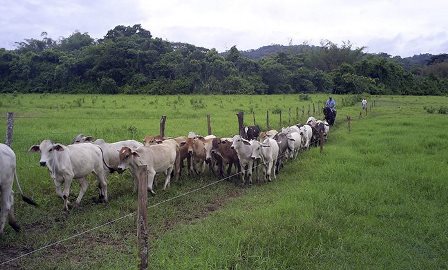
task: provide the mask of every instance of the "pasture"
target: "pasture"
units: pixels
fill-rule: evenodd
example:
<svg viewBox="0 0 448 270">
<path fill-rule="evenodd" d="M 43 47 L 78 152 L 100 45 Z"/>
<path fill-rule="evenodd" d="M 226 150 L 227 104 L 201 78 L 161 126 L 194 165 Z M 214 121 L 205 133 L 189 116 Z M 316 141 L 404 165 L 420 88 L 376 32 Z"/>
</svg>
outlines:
<svg viewBox="0 0 448 270">
<path fill-rule="evenodd" d="M 185 175 L 165 192 L 161 191 L 162 177 L 158 182 L 155 197 L 149 197 L 150 266 L 154 269 L 295 269 L 309 268 L 322 269 L 347 268 L 429 269 L 448 268 L 448 154 L 447 115 L 426 113 L 424 106 L 441 106 L 447 104 L 448 97 L 379 96 L 367 98 L 376 100 L 376 107 L 365 116 L 359 119 L 360 103 L 342 105 L 341 99 L 350 100 L 350 96 L 334 96 L 339 106 L 336 127 L 330 131 L 329 139 L 322 154 L 316 148 L 300 154 L 297 160 L 289 161 L 273 183 L 241 187 L 229 181 L 223 181 L 185 196 L 165 201 L 218 180 L 210 174 L 192 178 Z M 327 95 L 310 95 L 311 100 L 299 100 L 298 95 L 246 96 L 145 96 L 37 95 L 0 95 L 0 126 L 5 127 L 5 112 L 16 112 L 13 142 L 12 146 L 17 156 L 19 177 L 24 192 L 41 205 L 38 209 L 21 202 L 16 191 L 15 202 L 16 217 L 23 231 L 17 235 L 9 226 L 0 240 L 0 263 L 57 241 L 69 239 L 4 265 L 0 268 L 47 269 L 135 269 L 137 265 L 136 229 L 134 213 L 137 206 L 130 173 L 109 176 L 109 204 L 96 204 L 92 198 L 98 195 L 93 177 L 79 208 L 73 209 L 68 213 L 62 211 L 62 200 L 57 197 L 47 169 L 39 166 L 39 155 L 27 153 L 28 148 L 44 139 L 68 144 L 75 135 L 83 133 L 111 142 L 126 139 L 140 140 L 147 134 L 158 134 L 160 115 L 167 115 L 166 136 L 186 135 L 190 131 L 207 135 L 206 114 L 210 113 L 213 135 L 228 137 L 237 133 L 237 111 L 244 110 L 246 124 L 253 124 L 252 111 L 262 129 L 266 129 L 266 110 L 270 110 L 270 127 L 275 128 L 306 121 L 309 102 L 323 102 Z M 71 193 L 72 200 L 79 190 L 78 184 L 73 181 Z M 347 130 L 346 115 L 352 116 L 351 133 Z M 78 237 L 71 236 L 115 220 Z M 277 113 L 282 110 L 282 125 Z M 322 118 L 320 111 L 313 115 Z"/>
</svg>

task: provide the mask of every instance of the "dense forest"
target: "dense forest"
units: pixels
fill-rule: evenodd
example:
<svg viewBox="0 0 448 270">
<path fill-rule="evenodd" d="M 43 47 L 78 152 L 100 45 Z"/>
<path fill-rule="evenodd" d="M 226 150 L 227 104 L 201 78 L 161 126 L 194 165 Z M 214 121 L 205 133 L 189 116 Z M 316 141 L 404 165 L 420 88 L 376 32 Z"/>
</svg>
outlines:
<svg viewBox="0 0 448 270">
<path fill-rule="evenodd" d="M 18 43 L 15 50 L 0 49 L 0 92 L 39 93 L 69 93 L 182 94 L 198 93 L 249 94 L 303 93 L 317 92 L 424 95 L 448 95 L 448 54 L 435 55 L 425 54 L 407 58 L 393 57 L 385 53 L 379 54 L 364 53 L 364 48 L 354 48 L 350 42 L 338 45 L 328 41 L 322 42 L 320 46 L 300 45 L 291 46 L 273 45 L 249 51 L 239 51 L 235 46 L 226 52 L 220 54 L 214 49 L 201 48 L 190 44 L 171 42 L 152 37 L 151 33 L 137 24 L 133 26 L 117 26 L 111 30 L 101 39 L 95 40 L 87 33 L 75 32 L 68 37 L 55 40 L 47 37 L 46 33 L 42 33 L 41 39 L 27 39 Z"/>
</svg>

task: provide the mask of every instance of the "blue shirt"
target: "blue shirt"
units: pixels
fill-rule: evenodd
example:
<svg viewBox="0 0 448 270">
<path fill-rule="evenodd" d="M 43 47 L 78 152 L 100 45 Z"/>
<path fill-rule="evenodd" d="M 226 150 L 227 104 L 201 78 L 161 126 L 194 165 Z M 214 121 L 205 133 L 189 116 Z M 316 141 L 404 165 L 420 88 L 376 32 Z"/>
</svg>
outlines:
<svg viewBox="0 0 448 270">
<path fill-rule="evenodd" d="M 327 107 L 334 109 L 336 104 L 335 100 L 333 99 L 329 100 L 331 99 L 327 100 L 326 104 L 326 108 Z"/>
</svg>

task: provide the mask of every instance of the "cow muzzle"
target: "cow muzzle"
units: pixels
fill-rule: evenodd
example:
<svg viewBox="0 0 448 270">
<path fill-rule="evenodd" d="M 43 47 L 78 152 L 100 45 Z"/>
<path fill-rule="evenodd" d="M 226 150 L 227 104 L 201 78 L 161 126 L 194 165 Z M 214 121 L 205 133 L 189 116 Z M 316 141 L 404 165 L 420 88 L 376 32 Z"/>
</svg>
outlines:
<svg viewBox="0 0 448 270">
<path fill-rule="evenodd" d="M 40 164 L 40 166 L 44 167 L 45 165 L 46 167 L 46 162 L 45 161 L 41 161 Z"/>
</svg>

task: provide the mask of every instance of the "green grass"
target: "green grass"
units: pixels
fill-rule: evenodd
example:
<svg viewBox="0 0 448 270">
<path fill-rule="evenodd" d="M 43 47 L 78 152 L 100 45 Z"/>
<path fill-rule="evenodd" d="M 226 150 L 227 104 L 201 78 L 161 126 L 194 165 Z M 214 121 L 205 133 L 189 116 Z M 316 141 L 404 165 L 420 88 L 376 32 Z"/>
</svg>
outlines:
<svg viewBox="0 0 448 270">
<path fill-rule="evenodd" d="M 448 123 L 446 115 L 426 113 L 424 106 L 442 106 L 448 101 L 447 97 L 416 97 L 384 96 L 375 98 L 377 107 L 359 120 L 359 106 L 340 108 L 338 112 L 337 127 L 332 130 L 322 155 L 317 148 L 301 154 L 298 159 L 287 163 L 277 180 L 272 183 L 243 188 L 226 181 L 194 193 L 149 209 L 149 227 L 151 240 L 150 264 L 153 269 L 320 269 L 350 268 L 401 269 L 439 269 L 448 267 L 448 154 L 448 136 L 444 128 Z M 141 139 L 146 134 L 158 134 L 160 115 L 167 114 L 167 135 L 183 135 L 192 130 L 206 135 L 206 114 L 211 113 L 213 134 L 229 136 L 237 131 L 236 111 L 246 109 L 246 123 L 252 123 L 251 108 L 256 114 L 257 122 L 265 126 L 266 109 L 289 108 L 294 116 L 296 106 L 300 108 L 299 121 L 305 121 L 300 109 L 305 105 L 305 115 L 309 103 L 299 101 L 297 96 L 107 96 L 37 95 L 1 95 L 0 113 L 17 111 L 13 145 L 18 157 L 18 172 L 23 188 L 42 205 L 35 209 L 16 199 L 16 215 L 25 232 L 16 235 L 9 226 L 0 242 L 0 259 L 18 255 L 136 211 L 136 200 L 129 174 L 109 177 L 110 204 L 95 205 L 91 198 L 97 195 L 93 179 L 80 207 L 67 214 L 62 211 L 62 202 L 56 195 L 47 170 L 38 166 L 38 156 L 26 153 L 28 147 L 47 137 L 67 144 L 79 132 L 104 138 L 108 141 L 131 138 L 130 126 L 136 127 L 135 139 Z M 66 269 L 135 269 L 137 256 L 134 217 L 129 217 L 14 262 L 9 266 L 30 269 L 53 268 Z M 157 195 L 149 198 L 151 205 L 214 181 L 209 175 L 196 179 L 183 178 L 182 183 L 173 183 L 168 192 L 162 192 L 160 185 L 156 188 Z M 195 108 L 190 99 L 200 99 L 206 108 Z M 345 123 L 346 114 L 353 118 L 350 134 Z M 279 127 L 278 115 L 271 115 L 271 126 Z M 324 95 L 312 96 L 313 101 L 326 100 Z M 284 125 L 288 124 L 287 109 L 282 114 Z M 76 182 L 72 186 L 72 194 L 77 194 L 78 188 Z"/>
</svg>

